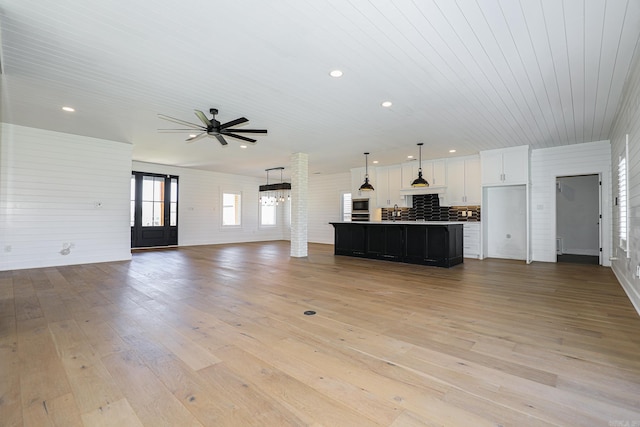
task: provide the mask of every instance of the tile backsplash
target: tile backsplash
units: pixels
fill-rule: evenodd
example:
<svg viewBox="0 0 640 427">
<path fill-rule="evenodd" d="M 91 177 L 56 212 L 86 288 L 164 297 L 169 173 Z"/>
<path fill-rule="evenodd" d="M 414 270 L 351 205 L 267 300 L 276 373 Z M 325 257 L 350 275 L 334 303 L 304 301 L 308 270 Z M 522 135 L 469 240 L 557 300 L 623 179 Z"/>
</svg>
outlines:
<svg viewBox="0 0 640 427">
<path fill-rule="evenodd" d="M 481 220 L 481 211 L 480 206 L 476 205 L 468 206 L 440 206 L 439 202 L 439 198 L 437 194 L 429 194 L 427 195 L 413 195 L 413 208 L 399 208 L 400 212 L 400 217 L 395 220 L 410 221 L 424 220 L 427 221 L 466 221 L 475 222 Z M 393 208 L 382 208 L 381 220 L 392 220 Z"/>
</svg>

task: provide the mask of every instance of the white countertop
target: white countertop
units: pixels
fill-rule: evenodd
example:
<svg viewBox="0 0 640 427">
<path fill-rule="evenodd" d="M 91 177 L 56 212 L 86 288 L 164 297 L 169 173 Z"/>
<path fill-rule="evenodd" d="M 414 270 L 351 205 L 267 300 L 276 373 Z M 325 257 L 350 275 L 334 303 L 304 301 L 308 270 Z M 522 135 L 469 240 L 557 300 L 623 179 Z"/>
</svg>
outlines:
<svg viewBox="0 0 640 427">
<path fill-rule="evenodd" d="M 454 221 L 333 221 L 330 223 L 345 224 L 362 224 L 385 225 L 391 225 L 395 224 L 402 225 L 463 225 L 468 222 Z"/>
</svg>

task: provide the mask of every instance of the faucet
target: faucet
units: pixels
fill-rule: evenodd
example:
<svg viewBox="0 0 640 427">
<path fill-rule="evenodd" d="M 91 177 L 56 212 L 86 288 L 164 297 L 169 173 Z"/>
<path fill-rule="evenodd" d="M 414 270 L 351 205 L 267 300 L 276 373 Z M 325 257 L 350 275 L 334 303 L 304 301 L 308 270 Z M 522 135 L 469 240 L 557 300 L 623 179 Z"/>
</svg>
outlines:
<svg viewBox="0 0 640 427">
<path fill-rule="evenodd" d="M 392 215 L 392 221 L 396 222 L 395 221 L 397 216 L 399 216 L 399 209 L 397 204 L 394 204 Z"/>
</svg>

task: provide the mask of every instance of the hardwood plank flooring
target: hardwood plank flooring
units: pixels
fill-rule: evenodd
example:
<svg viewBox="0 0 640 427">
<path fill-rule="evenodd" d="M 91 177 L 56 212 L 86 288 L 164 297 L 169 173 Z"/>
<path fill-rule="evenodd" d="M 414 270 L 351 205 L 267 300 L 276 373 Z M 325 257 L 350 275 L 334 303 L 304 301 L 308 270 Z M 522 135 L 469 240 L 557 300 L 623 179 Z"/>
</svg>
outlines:
<svg viewBox="0 0 640 427">
<path fill-rule="evenodd" d="M 0 426 L 384 426 L 640 426 L 640 319 L 609 268 L 580 264 L 526 263 L 508 260 L 465 260 L 464 264 L 448 269 L 335 256 L 331 245 L 310 244 L 308 258 L 289 258 L 289 242 L 266 242 L 136 251 L 131 261 L 0 272 Z"/>
</svg>

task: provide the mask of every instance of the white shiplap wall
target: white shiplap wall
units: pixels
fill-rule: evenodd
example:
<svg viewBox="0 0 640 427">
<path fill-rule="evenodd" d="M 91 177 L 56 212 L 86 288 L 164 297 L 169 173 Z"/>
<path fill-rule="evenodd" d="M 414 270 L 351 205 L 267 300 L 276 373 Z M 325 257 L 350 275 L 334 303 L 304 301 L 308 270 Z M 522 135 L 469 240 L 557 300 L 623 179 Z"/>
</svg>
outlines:
<svg viewBox="0 0 640 427">
<path fill-rule="evenodd" d="M 619 226 L 617 206 L 612 206 L 613 224 L 613 255 L 617 258 L 612 263 L 612 268 L 630 298 L 636 309 L 640 314 L 640 278 L 635 274 L 637 266 L 640 265 L 640 52 L 637 52 L 636 59 L 629 72 L 624 90 L 624 96 L 615 119 L 611 135 L 611 155 L 613 171 L 612 175 L 613 183 L 613 198 L 618 195 L 617 160 L 624 147 L 627 134 L 629 138 L 628 181 L 629 229 L 629 252 L 627 253 L 618 248 L 618 240 Z"/>
<path fill-rule="evenodd" d="M 556 256 L 555 242 L 556 236 L 556 177 L 595 174 L 600 174 L 602 181 L 601 189 L 602 193 L 602 235 L 603 265 L 610 265 L 609 258 L 611 254 L 611 171 L 610 144 L 608 140 L 533 150 L 531 154 L 531 248 L 533 261 L 556 262 Z"/>
<path fill-rule="evenodd" d="M 308 241 L 317 243 L 334 244 L 334 232 L 333 227 L 328 223 L 331 221 L 341 221 L 341 203 L 342 193 L 351 191 L 351 173 L 339 173 L 341 174 L 321 175 L 310 174 L 309 184 Z"/>
<path fill-rule="evenodd" d="M 132 147 L 128 144 L 0 123 L 0 270 L 6 270 L 130 259 L 129 199 L 131 157 Z"/>
<path fill-rule="evenodd" d="M 281 240 L 289 236 L 285 231 L 288 227 L 285 213 L 287 203 L 280 207 L 278 213 L 278 222 L 277 226 L 263 227 L 259 225 L 259 185 L 264 184 L 263 180 L 255 177 L 227 174 L 133 161 L 131 168 L 135 171 L 175 175 L 179 176 L 178 237 L 178 244 L 182 246 L 256 241 Z M 223 192 L 242 193 L 241 209 L 242 209 L 241 227 L 222 227 L 221 205 Z"/>
</svg>

